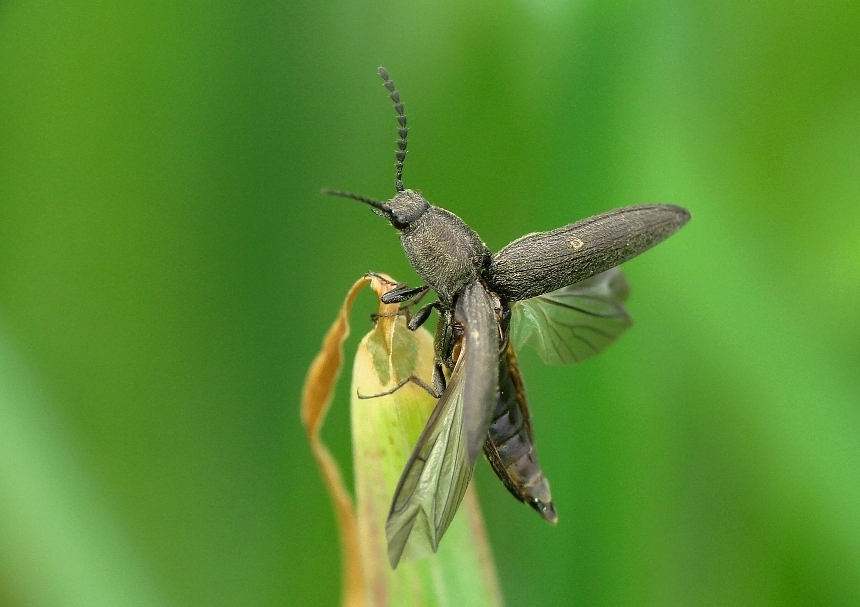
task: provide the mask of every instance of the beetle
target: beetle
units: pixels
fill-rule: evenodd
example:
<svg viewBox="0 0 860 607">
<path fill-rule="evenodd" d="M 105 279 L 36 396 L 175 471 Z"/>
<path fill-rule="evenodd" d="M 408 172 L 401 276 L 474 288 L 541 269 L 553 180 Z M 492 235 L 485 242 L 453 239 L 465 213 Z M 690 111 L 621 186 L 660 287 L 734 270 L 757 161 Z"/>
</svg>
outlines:
<svg viewBox="0 0 860 607">
<path fill-rule="evenodd" d="M 423 325 L 434 308 L 440 314 L 434 341 L 434 366 L 430 384 L 413 375 L 376 397 L 394 392 L 411 380 L 439 399 L 406 464 L 394 494 L 386 525 L 389 561 L 394 569 L 403 558 L 416 558 L 435 552 L 463 497 L 482 449 L 496 474 L 514 497 L 534 508 L 549 523 L 558 521 L 549 486 L 537 460 L 529 409 L 515 351 L 521 345 L 532 345 L 546 362 L 556 364 L 579 362 L 603 350 L 632 323 L 623 304 L 630 290 L 618 265 L 668 238 L 690 219 L 689 211 L 676 205 L 648 204 L 612 210 L 551 231 L 527 234 L 493 254 L 474 230 L 454 214 L 430 203 L 419 191 L 404 188 L 402 174 L 406 153 L 408 128 L 403 103 L 387 71 L 380 66 L 379 73 L 394 105 L 398 121 L 395 196 L 386 202 L 337 190 L 323 190 L 327 194 L 364 202 L 396 228 L 408 260 L 426 284 L 418 287 L 398 284 L 382 297 L 383 303 L 400 303 L 412 331 Z M 412 311 L 429 289 L 436 294 L 438 300 Z"/>
</svg>

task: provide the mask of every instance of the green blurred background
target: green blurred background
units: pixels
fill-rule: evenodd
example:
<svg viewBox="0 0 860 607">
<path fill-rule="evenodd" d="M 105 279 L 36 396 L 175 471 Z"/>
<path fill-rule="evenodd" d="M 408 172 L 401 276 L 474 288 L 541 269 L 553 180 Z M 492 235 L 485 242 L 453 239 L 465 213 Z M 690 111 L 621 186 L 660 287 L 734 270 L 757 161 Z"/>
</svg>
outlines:
<svg viewBox="0 0 860 607">
<path fill-rule="evenodd" d="M 375 71 L 385 64 L 403 95 L 411 128 L 404 182 L 469 222 L 494 251 L 527 231 L 546 230 L 617 206 L 662 201 L 687 206 L 694 218 L 678 235 L 627 265 L 635 327 L 603 355 L 578 367 L 547 367 L 530 351 L 522 356 L 541 457 L 562 520 L 554 529 L 512 499 L 483 462 L 475 475 L 504 592 L 509 605 L 859 605 L 860 586 L 860 4 L 847 2 L 591 3 L 544 0 L 449 2 L 17 2 L 0 0 L 0 606 L 96 606 L 333 605 L 339 601 L 339 554 L 333 512 L 299 424 L 298 399 L 305 372 L 352 281 L 371 268 L 416 284 L 392 228 L 359 203 L 320 196 L 321 187 L 338 187 L 381 199 L 393 195 L 394 112 Z M 324 434 L 349 470 L 348 389 L 343 381 Z M 369 294 L 358 301 L 349 351 L 368 327 Z"/>
</svg>

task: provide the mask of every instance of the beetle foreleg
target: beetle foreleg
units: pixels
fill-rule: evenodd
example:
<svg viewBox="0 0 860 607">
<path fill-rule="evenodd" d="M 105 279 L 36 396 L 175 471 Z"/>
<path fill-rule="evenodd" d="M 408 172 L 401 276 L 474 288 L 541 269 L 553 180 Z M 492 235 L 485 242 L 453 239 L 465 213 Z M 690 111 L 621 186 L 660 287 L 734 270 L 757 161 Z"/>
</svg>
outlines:
<svg viewBox="0 0 860 607">
<path fill-rule="evenodd" d="M 420 287 L 410 287 L 404 283 L 400 283 L 391 290 L 381 296 L 380 299 L 384 304 L 402 303 L 413 299 L 412 303 L 417 303 L 424 294 L 429 290 L 429 286 L 425 285 Z"/>
</svg>

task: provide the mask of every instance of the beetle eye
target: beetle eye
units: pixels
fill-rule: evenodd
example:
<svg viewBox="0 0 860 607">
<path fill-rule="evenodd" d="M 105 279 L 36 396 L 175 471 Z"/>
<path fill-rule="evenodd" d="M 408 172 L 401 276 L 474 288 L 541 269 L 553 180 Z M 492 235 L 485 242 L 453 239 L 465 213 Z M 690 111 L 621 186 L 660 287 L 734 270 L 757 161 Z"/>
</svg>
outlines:
<svg viewBox="0 0 860 607">
<path fill-rule="evenodd" d="M 406 229 L 409 225 L 409 221 L 401 216 L 396 215 L 392 214 L 390 218 L 391 223 L 396 229 L 401 230 Z"/>
</svg>

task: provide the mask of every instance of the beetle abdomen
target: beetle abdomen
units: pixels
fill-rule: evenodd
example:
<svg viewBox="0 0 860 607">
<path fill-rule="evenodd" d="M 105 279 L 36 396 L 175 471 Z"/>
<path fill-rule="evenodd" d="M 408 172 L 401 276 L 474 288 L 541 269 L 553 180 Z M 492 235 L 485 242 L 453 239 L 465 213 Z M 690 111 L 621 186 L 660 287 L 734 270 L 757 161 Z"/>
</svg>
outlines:
<svg viewBox="0 0 860 607">
<path fill-rule="evenodd" d="M 515 353 L 510 344 L 501 357 L 499 367 L 499 391 L 492 421 L 484 447 L 485 454 L 497 475 L 512 495 L 532 507 L 546 520 L 552 523 L 557 522 L 557 515 L 553 507 L 549 484 L 538 463 L 527 401 Z"/>
</svg>

